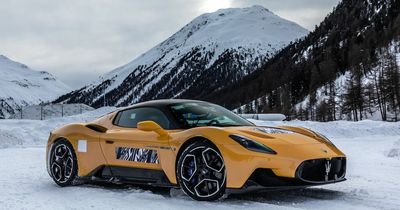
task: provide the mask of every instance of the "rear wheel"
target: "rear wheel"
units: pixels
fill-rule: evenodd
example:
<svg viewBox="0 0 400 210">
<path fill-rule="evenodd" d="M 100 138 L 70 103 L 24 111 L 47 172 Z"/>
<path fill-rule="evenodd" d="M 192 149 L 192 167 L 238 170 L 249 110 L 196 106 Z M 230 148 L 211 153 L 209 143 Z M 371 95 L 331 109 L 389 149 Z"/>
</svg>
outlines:
<svg viewBox="0 0 400 210">
<path fill-rule="evenodd" d="M 77 160 L 76 155 L 72 146 L 67 140 L 61 140 L 54 143 L 50 152 L 49 165 L 50 172 L 53 179 L 58 185 L 64 187 L 73 184 L 77 177 L 77 171 L 78 169 L 77 164 Z"/>
<path fill-rule="evenodd" d="M 196 142 L 188 146 L 183 152 L 179 159 L 177 166 L 177 179 L 183 191 L 193 199 L 201 201 L 211 201 L 216 200 L 223 196 L 226 188 L 226 173 L 224 161 L 221 154 L 215 146 L 205 140 L 200 142 Z"/>
</svg>

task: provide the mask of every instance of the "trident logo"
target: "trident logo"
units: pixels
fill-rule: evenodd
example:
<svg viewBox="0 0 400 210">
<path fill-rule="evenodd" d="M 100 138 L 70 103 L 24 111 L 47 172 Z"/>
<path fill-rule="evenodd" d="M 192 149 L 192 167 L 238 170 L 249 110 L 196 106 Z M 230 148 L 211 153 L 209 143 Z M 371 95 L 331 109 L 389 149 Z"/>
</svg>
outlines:
<svg viewBox="0 0 400 210">
<path fill-rule="evenodd" d="M 328 181 L 329 179 L 329 174 L 331 170 L 331 164 L 330 160 L 326 160 L 328 161 L 325 163 L 325 181 Z"/>
</svg>

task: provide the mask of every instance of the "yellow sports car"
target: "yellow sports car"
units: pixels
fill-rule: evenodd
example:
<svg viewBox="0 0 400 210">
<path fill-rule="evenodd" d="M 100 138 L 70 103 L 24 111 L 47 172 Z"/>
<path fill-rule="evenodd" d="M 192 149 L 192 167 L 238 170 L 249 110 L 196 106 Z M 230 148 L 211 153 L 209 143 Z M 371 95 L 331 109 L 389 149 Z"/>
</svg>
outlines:
<svg viewBox="0 0 400 210">
<path fill-rule="evenodd" d="M 209 201 L 218 199 L 225 193 L 240 193 L 253 190 L 284 189 L 296 187 L 304 187 L 345 181 L 346 161 L 345 155 L 321 134 L 304 128 L 287 126 L 277 127 L 257 126 L 226 109 L 220 106 L 206 102 L 190 100 L 158 100 L 141 103 L 107 114 L 92 122 L 66 125 L 51 132 L 47 146 L 47 166 L 49 174 L 58 185 L 65 186 L 87 181 L 103 181 L 117 183 L 143 184 L 162 187 L 181 188 L 187 195 L 196 200 Z"/>
</svg>

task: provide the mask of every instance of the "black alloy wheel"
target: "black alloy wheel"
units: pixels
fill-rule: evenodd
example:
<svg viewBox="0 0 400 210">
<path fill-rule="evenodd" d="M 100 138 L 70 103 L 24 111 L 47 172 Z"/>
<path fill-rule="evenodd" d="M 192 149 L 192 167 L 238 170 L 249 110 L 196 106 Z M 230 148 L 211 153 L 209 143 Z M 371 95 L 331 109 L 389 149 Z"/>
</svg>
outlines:
<svg viewBox="0 0 400 210">
<path fill-rule="evenodd" d="M 53 179 L 58 185 L 64 187 L 73 184 L 77 177 L 77 171 L 78 169 L 77 164 L 77 160 L 76 155 L 72 146 L 67 140 L 60 140 L 55 143 L 52 147 L 50 153 L 49 161 L 49 165 L 50 173 Z"/>
<path fill-rule="evenodd" d="M 226 173 L 224 161 L 222 156 L 216 147 L 207 141 L 203 141 L 201 142 L 196 142 L 187 147 L 182 154 L 179 159 L 177 167 L 177 175 L 178 181 L 183 191 L 193 199 L 201 201 L 213 201 L 222 197 L 226 188 Z"/>
</svg>

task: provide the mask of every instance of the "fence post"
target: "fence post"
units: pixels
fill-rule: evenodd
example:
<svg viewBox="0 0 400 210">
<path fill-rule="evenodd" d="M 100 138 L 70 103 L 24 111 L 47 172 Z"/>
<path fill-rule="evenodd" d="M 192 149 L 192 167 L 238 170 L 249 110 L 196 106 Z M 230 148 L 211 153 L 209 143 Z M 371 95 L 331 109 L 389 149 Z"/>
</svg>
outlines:
<svg viewBox="0 0 400 210">
<path fill-rule="evenodd" d="M 64 112 L 63 105 L 64 104 L 61 104 L 62 116 L 63 117 L 64 117 L 64 113 L 62 112 Z"/>
<path fill-rule="evenodd" d="M 3 101 L 1 101 L 0 112 L 3 107 Z M 5 116 L 4 117 L 5 119 Z"/>
<path fill-rule="evenodd" d="M 23 118 L 23 108 L 21 104 L 20 106 L 20 114 L 22 120 Z"/>
<path fill-rule="evenodd" d="M 43 120 L 43 105 L 40 105 L 41 110 L 40 114 L 41 112 L 41 120 Z"/>
</svg>

